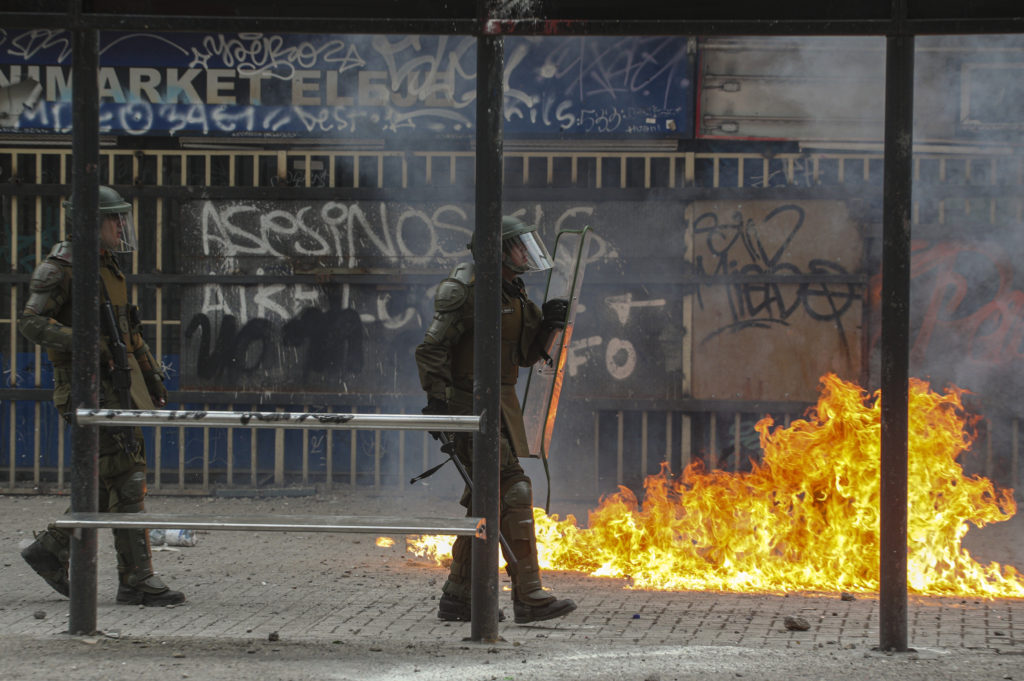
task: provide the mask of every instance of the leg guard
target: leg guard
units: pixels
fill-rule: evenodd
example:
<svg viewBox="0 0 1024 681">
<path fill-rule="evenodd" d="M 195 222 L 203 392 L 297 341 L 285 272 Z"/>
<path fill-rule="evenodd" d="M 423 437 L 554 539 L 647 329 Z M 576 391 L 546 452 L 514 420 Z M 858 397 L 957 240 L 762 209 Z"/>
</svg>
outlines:
<svg viewBox="0 0 1024 681">
<path fill-rule="evenodd" d="M 147 531 L 140 529 L 115 529 L 113 532 L 120 582 L 133 587 L 153 575 L 151 560 L 151 553 Z M 123 476 L 111 490 L 111 512 L 135 513 L 143 511 L 146 488 L 145 472 L 136 471 Z"/>
<path fill-rule="evenodd" d="M 471 566 L 472 538 L 465 536 L 457 536 L 452 548 L 452 560 L 449 577 L 443 587 L 443 593 L 468 603 L 471 598 Z"/>
<path fill-rule="evenodd" d="M 159 578 L 155 578 L 152 567 L 151 552 L 147 531 L 143 529 L 117 529 L 113 530 L 115 547 L 117 555 L 119 579 L 121 583 L 134 587 L 145 583 L 152 577 L 159 583 Z"/>
<path fill-rule="evenodd" d="M 542 588 L 536 545 L 532 503 L 532 487 L 529 479 L 524 476 L 507 487 L 502 496 L 502 532 L 508 540 L 517 559 L 517 567 L 509 570 L 513 585 L 513 600 L 514 622 L 522 624 L 562 617 L 574 611 L 577 606 L 571 599 L 559 599 Z"/>
<path fill-rule="evenodd" d="M 439 603 L 438 618 L 445 621 L 471 621 L 471 566 L 472 538 L 465 536 L 458 536 L 452 548 L 452 562 L 448 579 L 444 585 L 442 596 Z M 499 609 L 498 616 L 499 621 L 504 621 L 505 617 L 504 613 Z"/>
<path fill-rule="evenodd" d="M 503 492 L 501 502 L 501 531 L 510 545 L 517 562 L 517 567 L 508 569 L 513 585 L 513 599 L 533 605 L 541 605 L 555 599 L 542 589 L 537 553 L 533 518 L 532 495 L 532 485 L 530 479 L 524 476 L 510 482 Z"/>
<path fill-rule="evenodd" d="M 68 597 L 70 591 L 68 574 L 70 534 L 55 527 L 51 527 L 40 533 L 36 534 L 35 541 L 24 549 L 21 553 L 23 558 L 35 572 L 41 576 L 52 588 L 63 596 Z"/>
<path fill-rule="evenodd" d="M 146 529 L 115 529 L 113 533 L 118 562 L 119 584 L 117 599 L 118 603 L 150 605 L 169 605 L 185 601 L 184 595 L 169 588 L 153 571 L 149 535 Z M 133 471 L 122 478 L 113 489 L 111 512 L 140 512 L 144 510 L 144 501 L 146 490 L 146 475 L 144 471 Z"/>
</svg>

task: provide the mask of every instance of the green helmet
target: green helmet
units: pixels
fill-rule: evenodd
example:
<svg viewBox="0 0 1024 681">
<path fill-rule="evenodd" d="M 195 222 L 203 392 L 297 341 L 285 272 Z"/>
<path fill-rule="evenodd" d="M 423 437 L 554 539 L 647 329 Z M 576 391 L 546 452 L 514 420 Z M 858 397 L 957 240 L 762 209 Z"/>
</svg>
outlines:
<svg viewBox="0 0 1024 681">
<path fill-rule="evenodd" d="M 537 226 L 527 224 L 518 217 L 505 215 L 502 219 L 501 237 L 502 241 L 502 264 L 517 274 L 533 271 L 542 271 L 552 268 L 552 259 L 544 245 L 537 234 Z M 473 239 L 468 246 L 473 251 Z"/>
<path fill-rule="evenodd" d="M 132 217 L 132 206 L 113 188 L 101 185 L 98 189 L 98 212 L 102 219 L 101 224 L 101 241 L 104 249 L 116 253 L 126 253 L 135 251 L 137 244 L 136 234 Z M 70 217 L 74 209 L 73 200 L 67 200 L 62 203 Z M 105 227 L 110 223 L 112 227 Z"/>
<path fill-rule="evenodd" d="M 502 265 L 519 274 L 532 271 L 544 271 L 552 268 L 552 258 L 537 234 L 537 225 L 528 225 L 519 218 L 514 216 L 502 216 Z"/>
<path fill-rule="evenodd" d="M 523 220 L 515 216 L 506 215 L 502 217 L 502 228 L 501 235 L 503 240 L 522 234 L 530 232 L 535 232 L 537 228 L 536 226 L 527 225 Z"/>
</svg>

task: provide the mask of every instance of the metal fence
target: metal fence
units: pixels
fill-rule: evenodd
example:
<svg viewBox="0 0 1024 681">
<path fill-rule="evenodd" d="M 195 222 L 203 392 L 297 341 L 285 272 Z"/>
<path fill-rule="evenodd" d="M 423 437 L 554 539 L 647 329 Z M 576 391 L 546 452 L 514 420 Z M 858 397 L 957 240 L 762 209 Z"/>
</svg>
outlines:
<svg viewBox="0 0 1024 681">
<path fill-rule="evenodd" d="M 181 287 L 203 279 L 182 273 L 181 262 L 190 256 L 177 245 L 179 202 L 214 193 L 269 198 L 331 196 L 317 192 L 462 192 L 473 183 L 474 156 L 471 151 L 425 151 L 223 148 L 197 143 L 174 149 L 101 148 L 101 182 L 131 189 L 142 246 L 132 259 L 132 299 L 142 308 L 144 333 L 157 358 L 177 357 L 182 344 Z M 33 267 L 66 232 L 63 200 L 70 190 L 70 151 L 65 147 L 0 146 L 0 197 L 7 240 L 0 248 L 7 269 L 0 297 L 0 338 L 4 377 L 0 397 L 0 432 L 6 441 L 4 492 L 66 491 L 70 449 L 67 434 L 49 401 L 50 369 L 42 352 L 20 337 L 15 326 Z M 728 195 L 750 197 L 839 195 L 850 199 L 881 185 L 881 149 L 822 152 L 725 153 L 677 151 L 650 144 L 641 148 L 533 148 L 520 143 L 505 150 L 505 184 L 509 196 L 539 190 L 600 196 L 595 190 L 655 193 L 672 201 Z M 426 434 L 371 431 L 340 434 L 237 431 L 231 428 L 198 430 L 179 426 L 154 428 L 147 436 L 153 492 L 208 494 L 217 489 L 347 485 L 396 486 L 437 459 L 433 441 Z M 699 456 L 711 467 L 740 470 L 759 453 L 752 425 L 761 414 L 759 405 L 736 403 L 702 404 L 683 398 L 672 404 L 630 405 L 628 409 L 579 406 L 573 418 L 593 414 L 592 469 L 576 492 L 588 497 L 641 481 L 664 461 L 677 471 Z M 988 225 L 1022 221 L 1024 173 L 1021 157 L 981 149 L 970 152 L 924 148 L 915 159 L 915 182 L 942 190 L 914 200 L 914 223 Z M 422 395 L 233 394 L 177 390 L 172 378 L 172 406 L 184 409 L 260 409 L 405 413 Z M 980 471 L 1010 485 L 1019 482 L 1019 418 L 1012 412 L 990 417 L 983 436 Z M 806 403 L 774 404 L 776 423 L 801 415 Z M 280 283 L 311 280 L 308 275 L 276 275 Z M 681 362 L 692 362 L 693 349 L 680 342 Z M 217 275 L 226 281 L 251 282 L 244 277 Z"/>
</svg>

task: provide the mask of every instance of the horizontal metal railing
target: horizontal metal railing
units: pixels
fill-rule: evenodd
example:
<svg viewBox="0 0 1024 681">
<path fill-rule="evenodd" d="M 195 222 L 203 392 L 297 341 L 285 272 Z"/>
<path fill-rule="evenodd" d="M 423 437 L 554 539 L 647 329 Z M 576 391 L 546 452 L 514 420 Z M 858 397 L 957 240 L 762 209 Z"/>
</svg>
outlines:
<svg viewBox="0 0 1024 681">
<path fill-rule="evenodd" d="M 463 518 L 413 518 L 382 516 L 320 515 L 301 516 L 277 514 L 247 514 L 243 516 L 142 513 L 76 513 L 62 516 L 55 521 L 56 526 L 64 528 L 108 528 L 201 530 L 339 532 L 363 533 L 465 535 L 486 539 L 486 524 L 482 518 L 469 517 Z"/>
<path fill-rule="evenodd" d="M 355 150 L 296 147 L 269 151 L 252 147 L 213 149 L 101 149 L 101 182 L 139 187 L 133 200 L 138 214 L 148 215 L 145 253 L 135 255 L 130 270 L 140 281 L 132 290 L 132 302 L 141 302 L 145 333 L 157 358 L 179 355 L 183 324 L 176 311 L 181 285 L 197 283 L 176 270 L 174 193 L 222 188 L 277 197 L 290 191 L 460 189 L 473 174 L 474 154 L 464 150 Z M 0 402 L 7 452 L 4 488 L 67 489 L 67 432 L 43 388 L 45 356 L 19 336 L 16 325 L 31 269 L 65 233 L 62 204 L 71 183 L 70 147 L 0 146 L 0 175 L 9 230 L 2 239 L 8 289 L 0 298 L 0 345 L 6 387 L 20 394 Z M 568 191 L 601 189 L 759 191 L 789 188 L 812 193 L 877 184 L 881 169 L 881 150 L 864 145 L 830 151 L 762 153 L 755 149 L 698 152 L 634 147 L 534 146 L 519 144 L 505 149 L 505 182 L 510 188 L 555 187 Z M 334 437 L 315 432 L 326 427 L 320 420 L 305 426 L 300 438 L 284 440 L 285 423 L 272 422 L 275 442 L 257 442 L 257 432 L 234 438 L 232 422 L 223 433 L 210 428 L 191 436 L 193 421 L 166 418 L 153 425 L 154 491 L 209 493 L 214 485 L 277 486 L 318 481 L 385 486 L 406 480 L 410 469 L 428 466 L 437 456 L 436 443 L 426 434 L 334 432 Z M 703 445 L 709 464 L 734 469 L 742 464 L 738 416 L 674 409 L 672 414 L 636 404 L 624 412 L 643 411 L 645 415 L 610 430 L 596 427 L 617 418 L 616 408 L 593 410 L 596 491 L 665 460 L 682 469 Z M 989 224 L 1024 220 L 1024 202 L 1019 191 L 1024 175 L 1021 157 L 977 146 L 969 148 L 923 147 L 914 154 L 914 182 L 943 189 L 935 200 L 914 202 L 914 222 L 942 225 L 966 219 Z M 995 472 L 1006 462 L 1013 483 L 1021 480 L 1018 437 L 1019 417 L 993 420 L 982 447 L 985 473 Z M 280 395 L 263 409 L 316 408 L 307 396 L 289 402 Z M 707 444 L 693 442 L 690 425 L 710 419 Z M 233 408 L 201 394 L 188 404 Z M 693 364 L 688 337 L 681 342 L 683 367 Z M 717 433 L 716 420 L 728 420 L 734 427 L 729 435 Z M 223 275 L 223 284 L 250 284 L 254 281 Z M 355 410 L 378 400 L 364 396 L 362 404 L 345 404 L 344 409 Z M 393 274 L 365 274 L 374 286 Z M 603 466 L 596 465 L 598 449 L 606 456 Z"/>
<path fill-rule="evenodd" d="M 220 427 L 241 426 L 253 428 L 277 428 L 284 427 L 326 430 L 332 429 L 405 430 L 470 432 L 480 430 L 481 416 L 380 414 L 301 412 L 217 411 L 195 410 L 173 411 L 164 410 L 80 409 L 75 414 L 77 423 L 81 425 L 122 426 L 160 426 L 172 424 L 205 427 Z"/>
</svg>

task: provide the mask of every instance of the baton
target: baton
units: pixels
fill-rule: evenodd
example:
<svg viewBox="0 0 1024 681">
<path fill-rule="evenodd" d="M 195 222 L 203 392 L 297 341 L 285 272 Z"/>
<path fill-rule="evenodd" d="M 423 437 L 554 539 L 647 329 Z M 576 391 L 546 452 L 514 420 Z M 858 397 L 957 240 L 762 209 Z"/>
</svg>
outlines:
<svg viewBox="0 0 1024 681">
<path fill-rule="evenodd" d="M 466 468 L 456 454 L 456 443 L 452 434 L 445 431 L 439 431 L 441 446 L 441 451 L 446 454 L 453 463 L 471 494 L 473 493 L 473 485 L 472 480 Z M 498 534 L 498 539 L 510 568 L 516 569 L 518 562 L 509 544 L 499 529 Z M 410 481 L 412 483 L 436 471 L 438 466 Z"/>
</svg>

